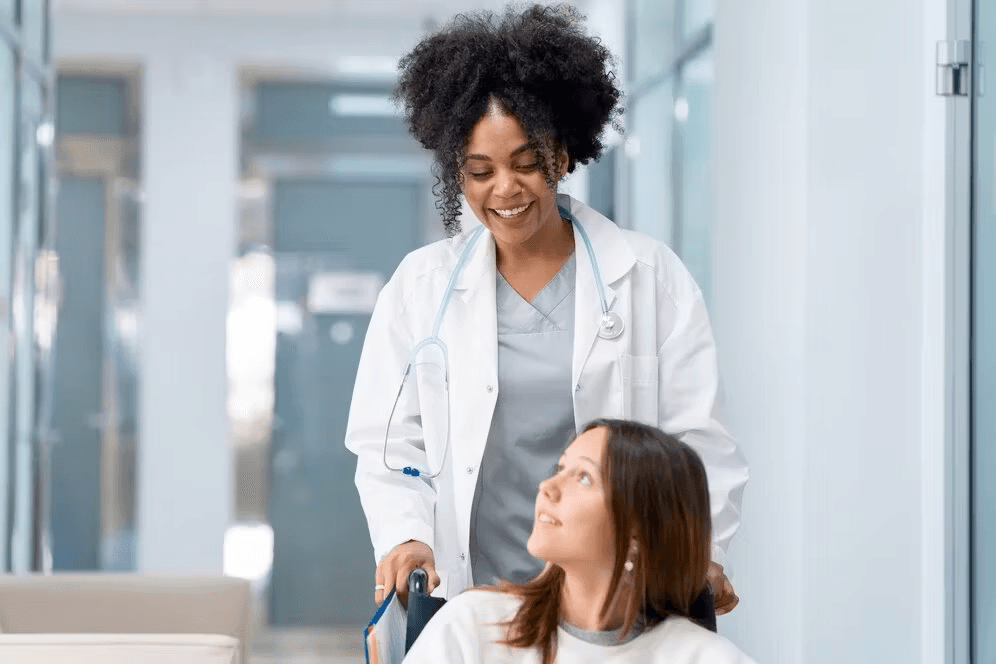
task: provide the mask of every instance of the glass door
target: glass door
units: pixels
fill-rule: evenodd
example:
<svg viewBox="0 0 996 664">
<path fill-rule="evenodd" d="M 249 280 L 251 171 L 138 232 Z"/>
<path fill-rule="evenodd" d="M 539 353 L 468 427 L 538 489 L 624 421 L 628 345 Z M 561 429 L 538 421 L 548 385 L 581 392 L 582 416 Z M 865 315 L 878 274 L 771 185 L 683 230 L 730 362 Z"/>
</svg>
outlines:
<svg viewBox="0 0 996 664">
<path fill-rule="evenodd" d="M 972 249 L 973 253 L 972 282 L 972 409 L 973 488 L 972 623 L 973 664 L 996 662 L 996 556 L 996 162 L 996 78 L 992 61 L 986 60 L 996 45 L 996 0 L 974 0 L 974 42 L 976 53 L 976 73 L 973 104 Z"/>
</svg>

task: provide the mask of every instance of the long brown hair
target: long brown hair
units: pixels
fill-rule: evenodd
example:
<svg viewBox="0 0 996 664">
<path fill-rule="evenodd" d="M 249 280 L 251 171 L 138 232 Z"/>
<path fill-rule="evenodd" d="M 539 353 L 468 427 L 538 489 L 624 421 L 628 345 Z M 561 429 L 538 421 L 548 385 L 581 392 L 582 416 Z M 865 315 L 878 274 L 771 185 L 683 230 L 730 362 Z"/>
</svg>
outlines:
<svg viewBox="0 0 996 664">
<path fill-rule="evenodd" d="M 687 445 L 656 428 L 639 423 L 612 419 L 598 419 L 585 426 L 584 431 L 603 427 L 607 434 L 605 478 L 609 491 L 609 506 L 615 528 L 615 561 L 608 594 L 599 614 L 604 620 L 615 607 L 623 608 L 624 622 L 621 635 L 628 635 L 640 618 L 648 629 L 672 615 L 689 617 L 691 604 L 704 588 L 710 553 L 711 531 L 710 507 L 705 469 L 698 455 Z M 521 648 L 538 648 L 542 653 L 542 664 L 552 664 L 556 655 L 556 635 L 561 616 L 561 603 L 565 571 L 552 563 L 538 577 L 525 583 L 500 585 L 491 589 L 517 595 L 523 602 L 507 625 L 505 645 Z M 633 570 L 626 573 L 624 566 L 632 539 L 637 543 Z"/>
</svg>

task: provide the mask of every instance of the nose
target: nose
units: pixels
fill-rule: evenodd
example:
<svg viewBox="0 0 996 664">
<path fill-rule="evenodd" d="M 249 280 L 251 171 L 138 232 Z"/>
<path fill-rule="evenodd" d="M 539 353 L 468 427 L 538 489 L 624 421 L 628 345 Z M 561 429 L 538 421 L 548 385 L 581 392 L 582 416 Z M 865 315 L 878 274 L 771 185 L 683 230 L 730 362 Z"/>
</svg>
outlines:
<svg viewBox="0 0 996 664">
<path fill-rule="evenodd" d="M 504 198 L 512 198 L 516 196 L 521 192 L 522 188 L 516 173 L 509 169 L 500 169 L 496 174 L 496 181 L 494 191 L 495 195 Z"/>
<path fill-rule="evenodd" d="M 540 492 L 551 502 L 557 502 L 560 497 L 560 489 L 558 479 L 560 475 L 556 474 L 541 481 L 539 487 Z"/>
</svg>

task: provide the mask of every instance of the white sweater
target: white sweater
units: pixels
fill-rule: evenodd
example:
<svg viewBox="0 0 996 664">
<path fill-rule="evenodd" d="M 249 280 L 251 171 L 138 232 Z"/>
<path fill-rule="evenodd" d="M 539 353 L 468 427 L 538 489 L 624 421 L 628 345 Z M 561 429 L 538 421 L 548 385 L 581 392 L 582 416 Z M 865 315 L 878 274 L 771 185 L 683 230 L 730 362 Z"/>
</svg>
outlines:
<svg viewBox="0 0 996 664">
<path fill-rule="evenodd" d="M 520 604 L 521 599 L 504 593 L 471 590 L 461 594 L 445 604 L 426 626 L 404 660 L 404 664 L 540 664 L 539 650 L 511 648 L 497 643 L 505 638 L 505 629 L 501 624 L 512 617 Z M 562 629 L 558 629 L 556 663 L 568 664 L 756 664 L 728 640 L 683 618 L 670 618 L 625 644 L 608 646 L 592 644 L 577 638 Z"/>
</svg>

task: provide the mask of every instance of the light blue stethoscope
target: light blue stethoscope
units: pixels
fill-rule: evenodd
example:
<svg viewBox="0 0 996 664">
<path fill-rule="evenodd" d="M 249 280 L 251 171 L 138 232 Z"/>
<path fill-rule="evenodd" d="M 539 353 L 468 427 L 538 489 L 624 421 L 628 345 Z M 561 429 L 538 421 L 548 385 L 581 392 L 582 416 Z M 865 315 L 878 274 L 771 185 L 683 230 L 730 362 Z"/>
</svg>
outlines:
<svg viewBox="0 0 996 664">
<path fill-rule="evenodd" d="M 387 422 L 383 447 L 383 463 L 388 470 L 402 473 L 417 478 L 435 479 L 441 472 L 449 447 L 448 423 L 447 423 L 441 464 L 435 473 L 424 473 L 410 466 L 399 468 L 391 466 L 387 460 L 387 447 L 391 422 L 405 384 L 414 365 L 419 352 L 428 347 L 435 346 L 441 351 L 443 359 L 443 376 L 448 404 L 448 352 L 445 344 L 439 336 L 442 320 L 455 288 L 456 281 L 469 258 L 476 243 L 485 230 L 485 226 L 479 226 L 471 234 L 452 272 L 437 313 L 431 335 L 415 345 L 405 365 L 401 383 Z M 600 338 L 608 340 L 615 339 L 624 331 L 624 321 L 617 312 L 609 310 L 599 269 L 590 240 L 585 230 L 573 215 L 565 207 L 559 207 L 561 216 L 569 219 L 577 233 L 582 239 L 588 254 L 597 287 L 602 312 L 598 334 Z"/>
</svg>

